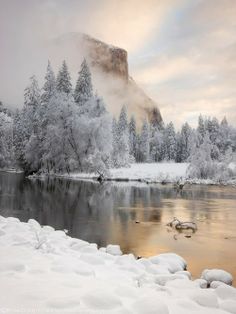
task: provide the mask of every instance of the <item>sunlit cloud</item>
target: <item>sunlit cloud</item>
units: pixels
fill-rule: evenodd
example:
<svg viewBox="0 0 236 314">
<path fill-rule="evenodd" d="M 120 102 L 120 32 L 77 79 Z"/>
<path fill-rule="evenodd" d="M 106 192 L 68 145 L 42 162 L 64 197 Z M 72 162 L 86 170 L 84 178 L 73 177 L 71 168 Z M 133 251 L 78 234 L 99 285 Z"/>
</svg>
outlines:
<svg viewBox="0 0 236 314">
<path fill-rule="evenodd" d="M 32 0 L 0 0 L 0 38 L 1 42 L 0 61 L 0 97 L 8 103 L 17 104 L 22 103 L 23 89 L 27 83 L 28 77 L 34 73 L 41 77 L 45 67 L 45 58 L 42 58 L 42 48 L 45 42 L 69 32 L 84 32 L 108 43 L 124 48 L 128 51 L 130 70 L 130 74 L 159 105 L 165 121 L 173 120 L 177 126 L 187 120 L 195 123 L 200 112 L 207 115 L 216 115 L 220 120 L 225 114 L 231 123 L 236 123 L 236 111 L 235 107 L 236 97 L 235 89 L 236 73 L 236 2 L 232 0 L 149 0 L 145 1 L 133 0 L 66 0 L 44 0 L 40 1 Z"/>
</svg>

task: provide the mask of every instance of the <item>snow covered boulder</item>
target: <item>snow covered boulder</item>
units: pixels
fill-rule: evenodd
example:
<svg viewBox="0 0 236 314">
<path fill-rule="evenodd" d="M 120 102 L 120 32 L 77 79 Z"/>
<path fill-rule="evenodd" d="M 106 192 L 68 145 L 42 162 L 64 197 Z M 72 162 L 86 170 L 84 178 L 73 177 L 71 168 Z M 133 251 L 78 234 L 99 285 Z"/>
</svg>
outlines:
<svg viewBox="0 0 236 314">
<path fill-rule="evenodd" d="M 212 281 L 210 284 L 210 288 L 215 289 L 221 285 L 225 285 L 226 284 L 221 281 Z"/>
<path fill-rule="evenodd" d="M 186 261 L 180 256 L 174 253 L 164 253 L 156 256 L 150 257 L 149 259 L 153 264 L 160 265 L 164 267 L 167 267 L 168 269 L 171 273 L 175 273 L 179 271 L 182 271 L 186 269 L 187 265 Z"/>
<path fill-rule="evenodd" d="M 197 279 L 193 281 L 199 286 L 199 287 L 203 289 L 207 288 L 207 284 L 208 285 L 206 280 L 204 279 Z"/>
<path fill-rule="evenodd" d="M 222 282 L 228 285 L 232 285 L 233 279 L 232 275 L 229 273 L 223 270 L 219 269 L 213 269 L 209 270 L 207 269 L 202 272 L 201 278 L 206 280 L 210 286 L 211 282 L 216 281 Z"/>
<path fill-rule="evenodd" d="M 119 245 L 111 245 L 111 244 L 106 247 L 106 252 L 112 255 L 118 256 L 122 255 L 122 252 Z"/>
<path fill-rule="evenodd" d="M 73 239 L 73 241 L 71 243 L 71 249 L 76 250 L 74 251 L 79 251 L 83 248 L 90 245 L 89 244 L 87 241 L 86 241 L 78 239 Z"/>
<path fill-rule="evenodd" d="M 168 282 L 179 279 L 182 280 L 189 280 L 185 275 L 169 274 L 167 275 L 156 275 L 155 278 L 155 283 L 162 286 L 165 286 Z"/>
<path fill-rule="evenodd" d="M 28 225 L 30 226 L 35 230 L 40 231 L 41 230 L 41 226 L 37 221 L 33 219 L 29 219 L 28 221 Z"/>
</svg>

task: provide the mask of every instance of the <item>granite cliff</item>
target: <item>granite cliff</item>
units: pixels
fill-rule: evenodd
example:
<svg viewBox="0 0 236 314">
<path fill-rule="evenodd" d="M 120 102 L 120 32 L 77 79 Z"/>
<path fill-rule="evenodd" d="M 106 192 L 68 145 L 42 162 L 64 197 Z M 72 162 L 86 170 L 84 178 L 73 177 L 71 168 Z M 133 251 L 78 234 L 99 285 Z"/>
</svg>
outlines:
<svg viewBox="0 0 236 314">
<path fill-rule="evenodd" d="M 125 104 L 127 106 L 129 114 L 134 114 L 136 117 L 139 124 L 146 117 L 155 124 L 162 125 L 162 118 L 157 104 L 150 98 L 144 92 L 129 75 L 127 52 L 123 49 L 104 43 L 85 34 L 77 33 L 69 33 L 71 34 L 66 34 L 52 41 L 49 46 L 51 59 L 55 61 L 55 51 L 57 52 L 56 55 L 59 59 L 67 59 L 71 72 L 75 71 L 73 76 L 76 77 L 81 62 L 84 57 L 88 60 L 91 69 L 95 88 L 99 94 L 103 96 L 106 102 L 109 111 L 116 115 L 118 115 L 122 106 Z"/>
</svg>

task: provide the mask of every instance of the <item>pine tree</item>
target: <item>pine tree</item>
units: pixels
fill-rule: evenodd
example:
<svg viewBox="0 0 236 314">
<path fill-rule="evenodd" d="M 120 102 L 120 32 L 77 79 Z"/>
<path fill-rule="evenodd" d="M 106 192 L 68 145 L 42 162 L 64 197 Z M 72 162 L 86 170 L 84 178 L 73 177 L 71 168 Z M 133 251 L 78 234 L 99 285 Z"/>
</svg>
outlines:
<svg viewBox="0 0 236 314">
<path fill-rule="evenodd" d="M 72 91 L 71 77 L 70 76 L 67 65 L 65 61 L 65 59 L 62 64 L 61 68 L 58 73 L 56 81 L 56 88 L 59 92 L 63 92 L 67 94 L 71 93 Z"/>
<path fill-rule="evenodd" d="M 178 140 L 179 146 L 178 144 L 179 148 L 177 154 L 177 161 L 180 162 L 187 161 L 188 157 L 190 156 L 191 148 L 191 140 L 192 132 L 191 128 L 187 122 L 182 126 L 181 131 L 181 132 L 179 135 L 179 142 Z"/>
<path fill-rule="evenodd" d="M 127 110 L 126 106 L 123 106 L 121 109 L 121 110 L 119 118 L 117 128 L 118 126 L 118 132 L 123 133 L 127 133 L 128 135 L 128 125 Z"/>
<path fill-rule="evenodd" d="M 136 139 L 137 136 L 136 131 L 136 121 L 134 116 L 132 116 L 130 120 L 129 127 L 129 147 L 130 157 L 131 155 L 134 159 L 135 161 L 136 155 L 136 144 L 137 146 Z"/>
<path fill-rule="evenodd" d="M 165 144 L 165 159 L 168 160 L 173 160 L 173 162 L 176 158 L 177 150 L 176 140 L 176 136 L 174 126 L 172 122 L 166 125 L 164 138 Z"/>
<path fill-rule="evenodd" d="M 221 122 L 221 126 L 228 126 L 228 122 L 225 116 L 224 117 Z"/>
<path fill-rule="evenodd" d="M 121 110 L 118 122 L 117 124 L 114 119 L 113 122 L 113 163 L 114 167 L 120 167 L 124 166 L 124 167 L 128 166 L 130 162 L 129 147 L 129 135 L 128 124 L 127 111 L 125 106 L 123 106 Z"/>
<path fill-rule="evenodd" d="M 50 99 L 55 92 L 56 86 L 56 81 L 54 73 L 50 63 L 50 61 L 48 61 L 47 69 L 45 77 L 45 81 L 44 85 L 42 89 L 43 91 L 41 97 L 41 102 L 45 104 L 46 103 L 48 103 Z"/>
<path fill-rule="evenodd" d="M 19 110 L 17 110 L 14 116 L 13 129 L 13 139 L 14 153 L 17 163 L 21 168 L 24 163 L 24 153 L 25 155 L 24 147 L 24 143 L 26 139 L 25 136 L 25 129 L 23 123 L 22 113 L 19 112 Z"/>
<path fill-rule="evenodd" d="M 41 110 L 41 101 L 40 92 L 36 78 L 34 76 L 30 78 L 30 82 L 29 86 L 25 90 L 25 97 L 24 106 L 22 114 L 22 121 L 24 128 L 24 161 L 25 161 L 24 165 L 24 169 L 27 173 L 36 172 L 40 169 L 41 155 L 41 141 L 40 137 L 41 129 L 41 122 L 40 118 Z"/>
<path fill-rule="evenodd" d="M 160 161 L 164 159 L 164 154 L 163 147 L 164 149 L 163 134 L 163 130 L 158 127 L 157 125 L 152 125 L 151 123 L 150 128 L 150 157 L 151 161 L 156 162 Z"/>
<path fill-rule="evenodd" d="M 212 142 L 212 144 L 216 145 L 218 144 L 219 128 L 220 127 L 219 124 L 218 120 L 214 117 L 213 118 L 213 119 L 209 121 L 210 128 L 208 130 L 211 142 Z"/>
<path fill-rule="evenodd" d="M 150 158 L 150 134 L 149 125 L 146 119 L 143 123 L 141 132 L 140 137 L 140 150 L 141 162 L 148 162 L 150 161 L 149 156 Z"/>
<path fill-rule="evenodd" d="M 26 87 L 24 95 L 24 111 L 23 109 L 24 114 L 25 126 L 27 129 L 26 133 L 28 134 L 28 138 L 30 136 L 32 132 L 38 133 L 36 132 L 38 132 L 40 112 L 40 91 L 37 80 L 35 76 L 30 77 L 30 84 Z"/>
<path fill-rule="evenodd" d="M 203 115 L 200 115 L 198 121 L 198 126 L 197 130 L 200 136 L 200 139 L 201 143 L 202 143 L 206 133 L 206 130 L 204 120 L 202 116 Z"/>
<path fill-rule="evenodd" d="M 77 81 L 74 93 L 74 97 L 75 101 L 79 106 L 83 106 L 93 95 L 93 89 L 91 77 L 91 73 L 88 65 L 86 61 L 86 59 L 84 59 L 81 65 L 81 68 L 79 72 L 79 76 Z"/>
</svg>

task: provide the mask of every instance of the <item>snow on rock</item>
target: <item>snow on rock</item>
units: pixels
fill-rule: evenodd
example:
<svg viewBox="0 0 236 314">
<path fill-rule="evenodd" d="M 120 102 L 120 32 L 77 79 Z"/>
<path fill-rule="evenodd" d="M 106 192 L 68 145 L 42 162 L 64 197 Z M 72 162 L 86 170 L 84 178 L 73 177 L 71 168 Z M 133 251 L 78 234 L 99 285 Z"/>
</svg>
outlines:
<svg viewBox="0 0 236 314">
<path fill-rule="evenodd" d="M 209 281 L 203 279 L 191 280 L 191 274 L 186 271 L 186 261 L 174 253 L 162 254 L 149 258 L 136 259 L 133 254 L 121 254 L 119 246 L 109 245 L 101 250 L 98 249 L 96 244 L 69 237 L 65 232 L 55 230 L 49 226 L 41 226 L 34 220 L 24 223 L 12 218 L 4 218 L 0 216 L 0 245 L 1 258 L 0 263 L 0 313 L 4 308 L 10 313 L 20 312 L 33 314 L 37 308 L 37 313 L 44 314 L 48 312 L 73 313 L 154 314 L 220 314 L 235 313 L 236 289 L 222 282 L 210 281 L 215 289 L 205 289 Z M 221 276 L 216 277 L 214 273 L 214 279 L 222 280 Z"/>
<path fill-rule="evenodd" d="M 185 270 L 187 265 L 186 261 L 183 258 L 176 254 L 172 253 L 163 253 L 152 257 L 148 259 L 154 264 L 165 266 L 168 268 L 171 273 L 175 273 L 179 271 Z"/>
<path fill-rule="evenodd" d="M 111 244 L 106 247 L 106 252 L 112 255 L 122 255 L 122 252 L 119 245 L 111 245 Z"/>
<path fill-rule="evenodd" d="M 212 281 L 210 284 L 210 288 L 215 289 L 221 285 L 225 285 L 225 283 L 221 281 Z"/>
<path fill-rule="evenodd" d="M 199 287 L 204 289 L 207 288 L 208 284 L 206 280 L 204 279 L 197 279 L 193 281 L 195 282 L 195 284 L 196 282 Z"/>
<path fill-rule="evenodd" d="M 223 270 L 219 269 L 213 269 L 209 270 L 207 269 L 202 272 L 201 278 L 206 280 L 209 283 L 207 284 L 211 284 L 211 282 L 216 281 L 222 282 L 229 285 L 232 285 L 233 279 L 232 275 L 229 273 Z"/>
</svg>

